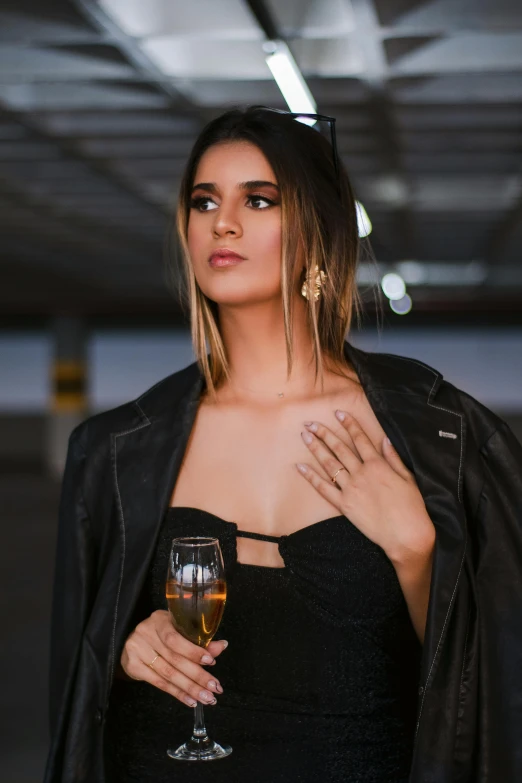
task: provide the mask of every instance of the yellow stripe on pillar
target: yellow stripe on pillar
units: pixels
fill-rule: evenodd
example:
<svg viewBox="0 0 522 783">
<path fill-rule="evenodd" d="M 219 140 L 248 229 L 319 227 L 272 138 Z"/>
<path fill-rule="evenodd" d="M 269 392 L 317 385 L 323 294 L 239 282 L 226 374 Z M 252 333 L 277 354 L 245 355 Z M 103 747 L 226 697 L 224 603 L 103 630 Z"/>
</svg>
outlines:
<svg viewBox="0 0 522 783">
<path fill-rule="evenodd" d="M 55 383 L 63 381 L 85 380 L 86 367 L 84 361 L 74 360 L 56 360 L 54 366 L 54 377 Z"/>
<path fill-rule="evenodd" d="M 53 387 L 52 410 L 59 413 L 66 412 L 82 412 L 87 408 L 86 385 L 86 367 L 85 362 L 77 360 L 58 360 L 54 363 L 53 372 Z"/>
</svg>

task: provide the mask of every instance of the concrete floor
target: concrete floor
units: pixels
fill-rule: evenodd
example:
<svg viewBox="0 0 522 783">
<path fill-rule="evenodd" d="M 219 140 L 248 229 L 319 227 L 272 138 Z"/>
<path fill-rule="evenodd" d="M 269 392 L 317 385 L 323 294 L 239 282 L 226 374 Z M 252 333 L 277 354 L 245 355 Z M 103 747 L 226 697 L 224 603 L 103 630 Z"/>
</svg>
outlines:
<svg viewBox="0 0 522 783">
<path fill-rule="evenodd" d="M 0 566 L 3 582 L 1 594 L 0 626 L 2 630 L 0 641 L 1 696 L 0 701 L 0 782 L 5 783 L 41 783 L 47 752 L 48 737 L 47 722 L 47 684 L 50 611 L 59 484 L 33 472 L 19 471 L 2 471 L 0 478 L 0 507 L 2 511 L 0 530 Z"/>
</svg>

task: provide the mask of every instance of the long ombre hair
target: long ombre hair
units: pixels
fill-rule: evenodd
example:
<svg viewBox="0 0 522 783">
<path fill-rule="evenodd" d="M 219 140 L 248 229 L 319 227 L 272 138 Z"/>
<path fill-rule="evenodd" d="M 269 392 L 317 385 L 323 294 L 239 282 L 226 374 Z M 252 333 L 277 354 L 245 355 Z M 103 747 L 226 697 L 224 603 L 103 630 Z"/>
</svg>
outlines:
<svg viewBox="0 0 522 783">
<path fill-rule="evenodd" d="M 287 374 L 291 371 L 293 360 L 292 318 L 295 293 L 294 275 L 297 263 L 307 263 L 300 285 L 305 278 L 314 284 L 316 266 L 326 273 L 319 300 L 307 299 L 307 320 L 313 340 L 313 356 L 315 364 L 315 378 L 319 373 L 322 384 L 324 363 L 335 372 L 348 365 L 344 353 L 344 342 L 354 314 L 360 323 L 361 302 L 356 283 L 356 270 L 360 248 L 355 200 L 347 173 L 339 160 L 339 179 L 335 172 L 331 145 L 319 132 L 283 113 L 279 113 L 262 106 L 252 106 L 245 109 L 230 109 L 207 124 L 200 133 L 190 153 L 180 185 L 176 217 L 177 234 L 181 248 L 181 305 L 189 311 L 193 349 L 206 381 L 207 392 L 215 401 L 216 389 L 229 377 L 229 365 L 219 326 L 218 304 L 204 294 L 197 282 L 190 257 L 187 238 L 191 193 L 198 164 L 207 149 L 222 142 L 247 141 L 256 145 L 266 157 L 274 172 L 280 189 L 282 225 L 281 282 L 287 357 Z"/>
</svg>

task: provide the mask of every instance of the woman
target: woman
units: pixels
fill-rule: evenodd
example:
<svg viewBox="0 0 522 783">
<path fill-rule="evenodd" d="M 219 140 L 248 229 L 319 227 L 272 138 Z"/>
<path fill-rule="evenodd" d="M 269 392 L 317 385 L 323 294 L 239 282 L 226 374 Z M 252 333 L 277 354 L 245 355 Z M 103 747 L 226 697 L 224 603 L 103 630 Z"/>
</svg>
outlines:
<svg viewBox="0 0 522 783">
<path fill-rule="evenodd" d="M 344 340 L 356 305 L 355 272 L 358 253 L 356 210 L 348 178 L 323 136 L 284 113 L 255 107 L 227 112 L 204 128 L 193 148 L 181 186 L 178 213 L 196 362 L 160 382 L 137 400 L 85 421 L 71 436 L 61 502 L 54 599 L 51 692 L 52 742 L 45 783 L 116 781 L 362 781 L 366 783 L 514 781 L 522 780 L 520 645 L 522 449 L 503 421 L 423 363 L 401 357 L 360 351 Z M 164 594 L 168 550 L 174 535 L 218 536 L 223 551 L 229 592 L 219 636 L 205 651 L 184 639 L 169 621 Z M 188 739 L 194 703 L 210 704 L 205 714 L 211 737 L 233 745 L 232 755 L 211 765 L 169 760 L 165 751 Z"/>
</svg>

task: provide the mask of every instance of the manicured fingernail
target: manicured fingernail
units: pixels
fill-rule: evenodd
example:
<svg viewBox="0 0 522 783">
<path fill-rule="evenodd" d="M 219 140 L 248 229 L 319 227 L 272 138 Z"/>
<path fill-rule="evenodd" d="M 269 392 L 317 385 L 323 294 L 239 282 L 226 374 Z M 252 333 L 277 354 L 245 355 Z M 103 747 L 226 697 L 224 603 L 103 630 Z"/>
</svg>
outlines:
<svg viewBox="0 0 522 783">
<path fill-rule="evenodd" d="M 219 692 L 219 688 L 218 684 L 215 680 L 211 680 L 207 683 L 207 687 L 211 690 L 215 690 L 218 692 Z"/>
<path fill-rule="evenodd" d="M 315 422 L 305 422 L 305 426 L 307 426 L 310 431 L 315 432 L 317 431 L 318 427 L 317 423 Z"/>
<path fill-rule="evenodd" d="M 206 654 L 202 656 L 201 661 L 204 664 L 210 664 L 214 663 L 214 660 L 210 655 Z"/>
<path fill-rule="evenodd" d="M 228 647 L 229 643 L 227 640 L 221 640 L 223 647 L 225 650 Z"/>
<path fill-rule="evenodd" d="M 201 691 L 199 695 L 199 698 L 203 701 L 207 703 L 210 703 L 215 702 L 215 697 L 209 692 L 205 691 Z"/>
<path fill-rule="evenodd" d="M 303 439 L 306 444 L 311 444 L 313 441 L 313 437 L 310 433 L 306 432 L 301 432 L 301 435 Z"/>
<path fill-rule="evenodd" d="M 346 415 L 343 411 L 337 410 L 335 412 L 336 417 L 341 421 L 344 421 L 346 417 Z"/>
<path fill-rule="evenodd" d="M 185 699 L 185 703 L 190 707 L 196 707 L 197 703 L 196 701 L 189 697 L 186 697 Z"/>
<path fill-rule="evenodd" d="M 307 471 L 307 466 L 301 463 L 296 463 L 296 466 L 301 473 L 306 473 Z"/>
</svg>

